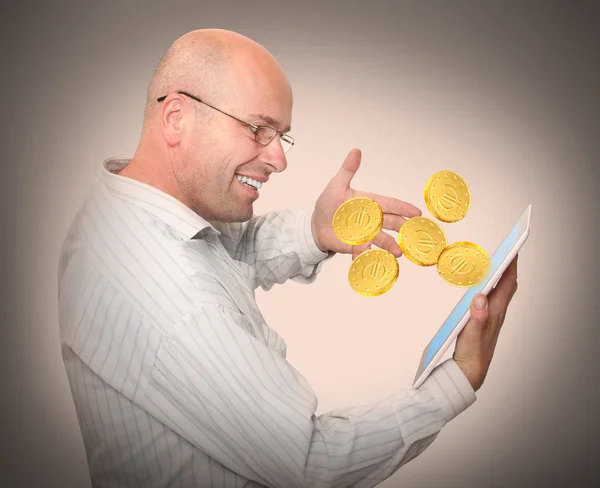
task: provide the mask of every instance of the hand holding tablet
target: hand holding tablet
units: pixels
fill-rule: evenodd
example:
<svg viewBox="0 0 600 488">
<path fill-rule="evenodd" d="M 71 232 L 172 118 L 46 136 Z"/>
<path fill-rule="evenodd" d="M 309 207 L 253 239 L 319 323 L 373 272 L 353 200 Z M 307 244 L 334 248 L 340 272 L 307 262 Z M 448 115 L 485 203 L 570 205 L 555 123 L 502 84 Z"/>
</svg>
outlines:
<svg viewBox="0 0 600 488">
<path fill-rule="evenodd" d="M 497 340 L 503 323 L 507 308 L 517 288 L 517 254 L 503 274 L 495 288 L 491 291 L 487 298 L 484 294 L 476 295 L 472 303 L 470 311 L 470 318 L 465 327 L 458 336 L 453 358 L 476 392 L 481 386 L 485 378 L 493 356 Z"/>
<path fill-rule="evenodd" d="M 472 386 L 476 389 L 480 386 L 479 379 L 482 372 L 484 377 L 490 362 L 485 364 L 486 355 L 477 353 L 476 349 L 485 347 L 492 348 L 488 358 L 491 362 L 491 355 L 509 302 L 516 289 L 516 261 L 512 262 L 528 237 L 530 230 L 531 204 L 527 208 L 491 258 L 488 273 L 479 284 L 468 289 L 423 352 L 413 385 L 415 388 L 421 385 L 437 364 L 446 350 L 467 324 L 473 311 L 473 320 L 469 322 L 469 328 L 457 343 L 454 359 L 464 372 L 468 369 L 480 369 L 479 373 L 471 371 L 466 376 L 471 382 L 470 374 L 474 379 Z M 485 295 L 489 294 L 489 308 L 485 311 L 476 311 L 472 305 L 473 298 L 480 293 Z M 474 358 L 481 358 L 480 365 Z M 496 288 L 491 291 L 496 284 Z"/>
</svg>

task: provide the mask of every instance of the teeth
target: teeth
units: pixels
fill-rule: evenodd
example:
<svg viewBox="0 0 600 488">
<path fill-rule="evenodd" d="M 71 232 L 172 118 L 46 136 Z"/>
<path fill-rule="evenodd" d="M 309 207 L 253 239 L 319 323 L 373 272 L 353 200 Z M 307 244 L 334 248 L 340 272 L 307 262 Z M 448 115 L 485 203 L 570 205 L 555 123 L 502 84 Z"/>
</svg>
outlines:
<svg viewBox="0 0 600 488">
<path fill-rule="evenodd" d="M 246 176 L 236 175 L 237 178 L 240 182 L 249 184 L 257 189 L 259 189 L 262 187 L 262 183 L 260 182 L 247 177 Z"/>
</svg>

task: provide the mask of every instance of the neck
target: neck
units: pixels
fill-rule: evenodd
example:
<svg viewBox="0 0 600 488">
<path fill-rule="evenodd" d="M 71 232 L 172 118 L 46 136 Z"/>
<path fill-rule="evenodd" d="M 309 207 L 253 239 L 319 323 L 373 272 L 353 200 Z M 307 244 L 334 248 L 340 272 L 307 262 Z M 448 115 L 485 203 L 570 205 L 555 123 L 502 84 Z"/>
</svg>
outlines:
<svg viewBox="0 0 600 488">
<path fill-rule="evenodd" d="M 119 176 L 124 176 L 138 181 L 153 187 L 170 195 L 186 204 L 170 164 L 167 154 L 155 148 L 146 148 L 142 142 L 128 165 L 119 172 Z"/>
</svg>

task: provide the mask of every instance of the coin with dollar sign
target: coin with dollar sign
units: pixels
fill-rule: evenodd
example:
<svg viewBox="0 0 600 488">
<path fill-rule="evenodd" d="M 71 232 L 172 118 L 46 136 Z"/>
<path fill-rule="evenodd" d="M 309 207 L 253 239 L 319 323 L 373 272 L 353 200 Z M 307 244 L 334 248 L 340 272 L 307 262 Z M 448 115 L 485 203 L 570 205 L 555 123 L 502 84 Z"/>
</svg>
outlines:
<svg viewBox="0 0 600 488">
<path fill-rule="evenodd" d="M 465 217 L 470 207 L 471 199 L 470 191 L 468 186 L 464 179 L 452 171 L 444 170 L 433 174 L 425 185 L 425 202 L 430 212 L 438 219 L 443 222 L 451 223 L 456 222 Z"/>
<path fill-rule="evenodd" d="M 430 266 L 435 265 L 441 252 L 446 246 L 447 242 L 444 232 L 438 224 L 429 218 L 419 216 L 410 218 L 403 223 L 398 232 L 398 243 L 405 257 L 414 263 L 420 266 Z"/>
<path fill-rule="evenodd" d="M 437 269 L 440 277 L 450 284 L 459 287 L 469 287 L 478 284 L 488 273 L 490 262 L 488 255 L 481 247 L 476 244 L 469 242 L 456 242 L 446 247 L 440 254 L 437 264 Z"/>
<path fill-rule="evenodd" d="M 380 295 L 388 291 L 395 283 L 399 275 L 399 266 L 397 258 L 389 252 L 381 249 L 371 249 L 361 253 L 353 260 L 349 270 L 348 277 L 350 285 L 355 292 L 364 296 L 375 296 Z"/>
<path fill-rule="evenodd" d="M 339 240 L 347 244 L 356 245 L 362 244 L 373 239 L 379 232 L 383 225 L 383 212 L 381 207 L 375 200 L 364 197 L 357 197 L 348 200 L 338 207 L 333 217 L 332 224 L 333 229 Z"/>
</svg>

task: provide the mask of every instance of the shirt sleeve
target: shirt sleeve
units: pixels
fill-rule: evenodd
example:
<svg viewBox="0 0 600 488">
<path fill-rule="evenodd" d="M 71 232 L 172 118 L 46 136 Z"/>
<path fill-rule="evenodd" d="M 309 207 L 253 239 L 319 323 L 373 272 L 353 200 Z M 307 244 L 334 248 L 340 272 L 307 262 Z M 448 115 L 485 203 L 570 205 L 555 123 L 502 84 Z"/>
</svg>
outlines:
<svg viewBox="0 0 600 488">
<path fill-rule="evenodd" d="M 359 406 L 339 409 L 316 416 L 317 398 L 304 377 L 288 363 L 280 352 L 270 348 L 252 335 L 250 326 L 243 315 L 218 305 L 207 305 L 190 313 L 176 329 L 162 340 L 146 386 L 139 393 L 136 401 L 159 420 L 231 470 L 248 479 L 269 487 L 373 487 L 394 473 L 397 469 L 427 448 L 445 425 L 475 401 L 474 391 L 454 361 L 450 359 L 438 366 L 420 387 L 407 389 L 380 401 Z"/>
<path fill-rule="evenodd" d="M 309 283 L 314 281 L 324 262 L 334 256 L 334 252 L 323 253 L 315 243 L 311 227 L 312 209 L 297 206 L 283 211 L 276 211 L 253 217 L 245 223 L 230 223 L 212 222 L 213 226 L 220 232 L 219 239 L 232 258 L 244 262 L 253 267 L 256 273 L 256 285 L 268 290 L 276 283 L 282 283 L 289 279 L 303 283 Z"/>
</svg>

